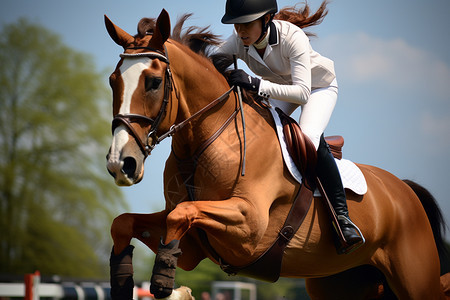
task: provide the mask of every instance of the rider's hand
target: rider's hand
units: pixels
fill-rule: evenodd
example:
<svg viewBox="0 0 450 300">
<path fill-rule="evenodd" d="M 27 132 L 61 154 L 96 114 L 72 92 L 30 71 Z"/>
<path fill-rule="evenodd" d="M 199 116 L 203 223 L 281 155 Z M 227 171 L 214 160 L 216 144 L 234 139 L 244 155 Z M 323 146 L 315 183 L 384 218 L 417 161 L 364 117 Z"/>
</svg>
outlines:
<svg viewBox="0 0 450 300">
<path fill-rule="evenodd" d="M 258 92 L 260 84 L 261 80 L 259 78 L 253 77 L 247 74 L 244 70 L 240 69 L 235 69 L 237 70 L 231 70 L 228 80 L 228 81 L 230 85 L 239 86 L 247 90 L 254 91 Z"/>
</svg>

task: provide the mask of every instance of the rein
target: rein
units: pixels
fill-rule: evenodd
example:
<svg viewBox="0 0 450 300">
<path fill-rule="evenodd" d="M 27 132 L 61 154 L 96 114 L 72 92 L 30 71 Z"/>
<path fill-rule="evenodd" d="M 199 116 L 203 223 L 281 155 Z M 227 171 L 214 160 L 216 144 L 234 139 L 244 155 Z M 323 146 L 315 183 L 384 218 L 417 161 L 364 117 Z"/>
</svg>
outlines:
<svg viewBox="0 0 450 300">
<path fill-rule="evenodd" d="M 217 98 L 185 120 L 177 124 L 172 125 L 167 132 L 158 137 L 157 133 L 160 124 L 166 113 L 167 106 L 173 89 L 173 80 L 172 73 L 170 69 L 170 63 L 167 55 L 160 51 L 149 47 L 126 48 L 128 49 L 146 49 L 152 52 L 132 53 L 123 53 L 119 56 L 123 58 L 134 57 L 148 57 L 154 59 L 158 59 L 166 63 L 167 67 L 165 73 L 165 77 L 164 98 L 160 109 L 155 119 L 139 114 L 118 114 L 113 118 L 112 125 L 112 133 L 122 123 L 129 131 L 136 141 L 145 157 L 148 157 L 153 149 L 162 141 L 168 137 L 173 135 L 189 123 L 195 118 L 206 112 L 223 101 L 229 98 L 230 93 L 234 90 L 234 86 Z M 150 125 L 150 129 L 145 142 L 141 139 L 131 124 L 131 123 L 142 121 Z M 237 111 L 243 107 L 241 107 L 232 114 L 236 115 Z"/>
</svg>

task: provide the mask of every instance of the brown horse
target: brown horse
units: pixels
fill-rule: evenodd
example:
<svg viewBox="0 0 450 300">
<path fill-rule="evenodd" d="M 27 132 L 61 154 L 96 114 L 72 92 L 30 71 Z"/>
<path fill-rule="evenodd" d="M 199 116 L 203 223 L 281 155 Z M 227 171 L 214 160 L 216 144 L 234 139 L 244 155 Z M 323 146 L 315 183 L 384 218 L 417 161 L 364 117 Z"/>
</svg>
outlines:
<svg viewBox="0 0 450 300">
<path fill-rule="evenodd" d="M 122 299 L 131 297 L 127 290 L 132 282 L 132 273 L 130 240 L 135 237 L 157 253 L 157 259 L 165 261 L 165 268 L 155 267 L 152 281 L 153 291 L 159 299 L 170 294 L 174 282 L 164 283 L 164 278 L 173 278 L 176 265 L 185 270 L 193 270 L 201 260 L 208 258 L 225 268 L 224 263 L 234 266 L 245 266 L 256 260 L 273 242 L 278 234 L 300 185 L 292 177 L 285 166 L 273 121 L 267 110 L 258 103 L 249 99 L 243 102 L 246 124 L 246 176 L 241 175 L 243 152 L 243 132 L 238 101 L 224 77 L 205 56 L 193 52 L 185 45 L 170 38 L 170 23 L 168 14 L 163 10 L 156 23 L 149 19 L 143 19 L 138 26 L 138 34 L 132 37 L 105 17 L 106 27 L 112 39 L 125 50 L 110 79 L 113 95 L 113 141 L 108 156 L 107 167 L 118 185 L 132 185 L 142 180 L 144 160 L 158 142 L 167 136 L 172 135 L 172 150 L 165 166 L 164 176 L 165 210 L 150 214 L 123 214 L 114 220 L 111 231 L 114 244 L 111 260 L 113 298 Z M 394 295 L 400 299 L 445 299 L 440 282 L 440 265 L 437 246 L 443 241 L 438 231 L 433 232 L 432 227 L 440 229 L 442 219 L 428 216 L 421 201 L 428 201 L 433 212 L 441 213 L 433 200 L 419 198 L 409 185 L 386 171 L 367 165 L 359 165 L 368 184 L 368 192 L 362 197 L 348 191 L 348 205 L 353 220 L 362 231 L 367 242 L 351 254 L 338 255 L 333 244 L 333 233 L 322 198 L 314 198 L 305 220 L 285 250 L 281 267 L 281 276 L 307 278 L 308 293 L 315 299 L 364 299 Z M 204 245 L 205 235 L 211 246 Z"/>
</svg>

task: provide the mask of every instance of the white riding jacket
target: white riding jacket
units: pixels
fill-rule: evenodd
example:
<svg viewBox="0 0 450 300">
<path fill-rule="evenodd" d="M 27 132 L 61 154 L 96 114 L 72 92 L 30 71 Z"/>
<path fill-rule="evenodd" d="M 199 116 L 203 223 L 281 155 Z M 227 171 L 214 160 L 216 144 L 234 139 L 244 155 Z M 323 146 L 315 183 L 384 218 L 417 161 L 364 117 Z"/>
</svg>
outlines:
<svg viewBox="0 0 450 300">
<path fill-rule="evenodd" d="M 322 56 L 313 50 L 310 44 L 309 39 L 302 29 L 295 25 L 286 21 L 274 20 L 269 27 L 269 42 L 262 59 L 254 46 L 244 46 L 236 32 L 227 39 L 223 44 L 219 46 L 218 53 L 235 54 L 246 63 L 252 72 L 262 77 L 260 87 L 258 92 L 260 96 L 267 98 L 272 98 L 297 104 L 302 105 L 306 104 L 310 96 L 312 90 L 329 86 L 335 78 L 334 64 L 332 60 Z"/>
</svg>

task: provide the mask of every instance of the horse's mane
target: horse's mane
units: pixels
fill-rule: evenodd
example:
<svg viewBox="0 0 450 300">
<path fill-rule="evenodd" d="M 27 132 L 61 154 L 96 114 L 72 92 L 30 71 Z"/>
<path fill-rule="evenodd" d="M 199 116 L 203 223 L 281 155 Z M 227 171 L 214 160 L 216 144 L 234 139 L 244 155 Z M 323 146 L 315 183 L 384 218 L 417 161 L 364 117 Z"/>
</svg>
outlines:
<svg viewBox="0 0 450 300">
<path fill-rule="evenodd" d="M 172 33 L 171 38 L 187 46 L 196 53 L 206 56 L 208 51 L 208 47 L 215 46 L 219 45 L 222 41 L 219 36 L 214 34 L 209 30 L 209 26 L 205 27 L 190 26 L 183 30 L 184 23 L 193 15 L 191 14 L 185 14 L 179 17 L 175 26 Z"/>
</svg>

